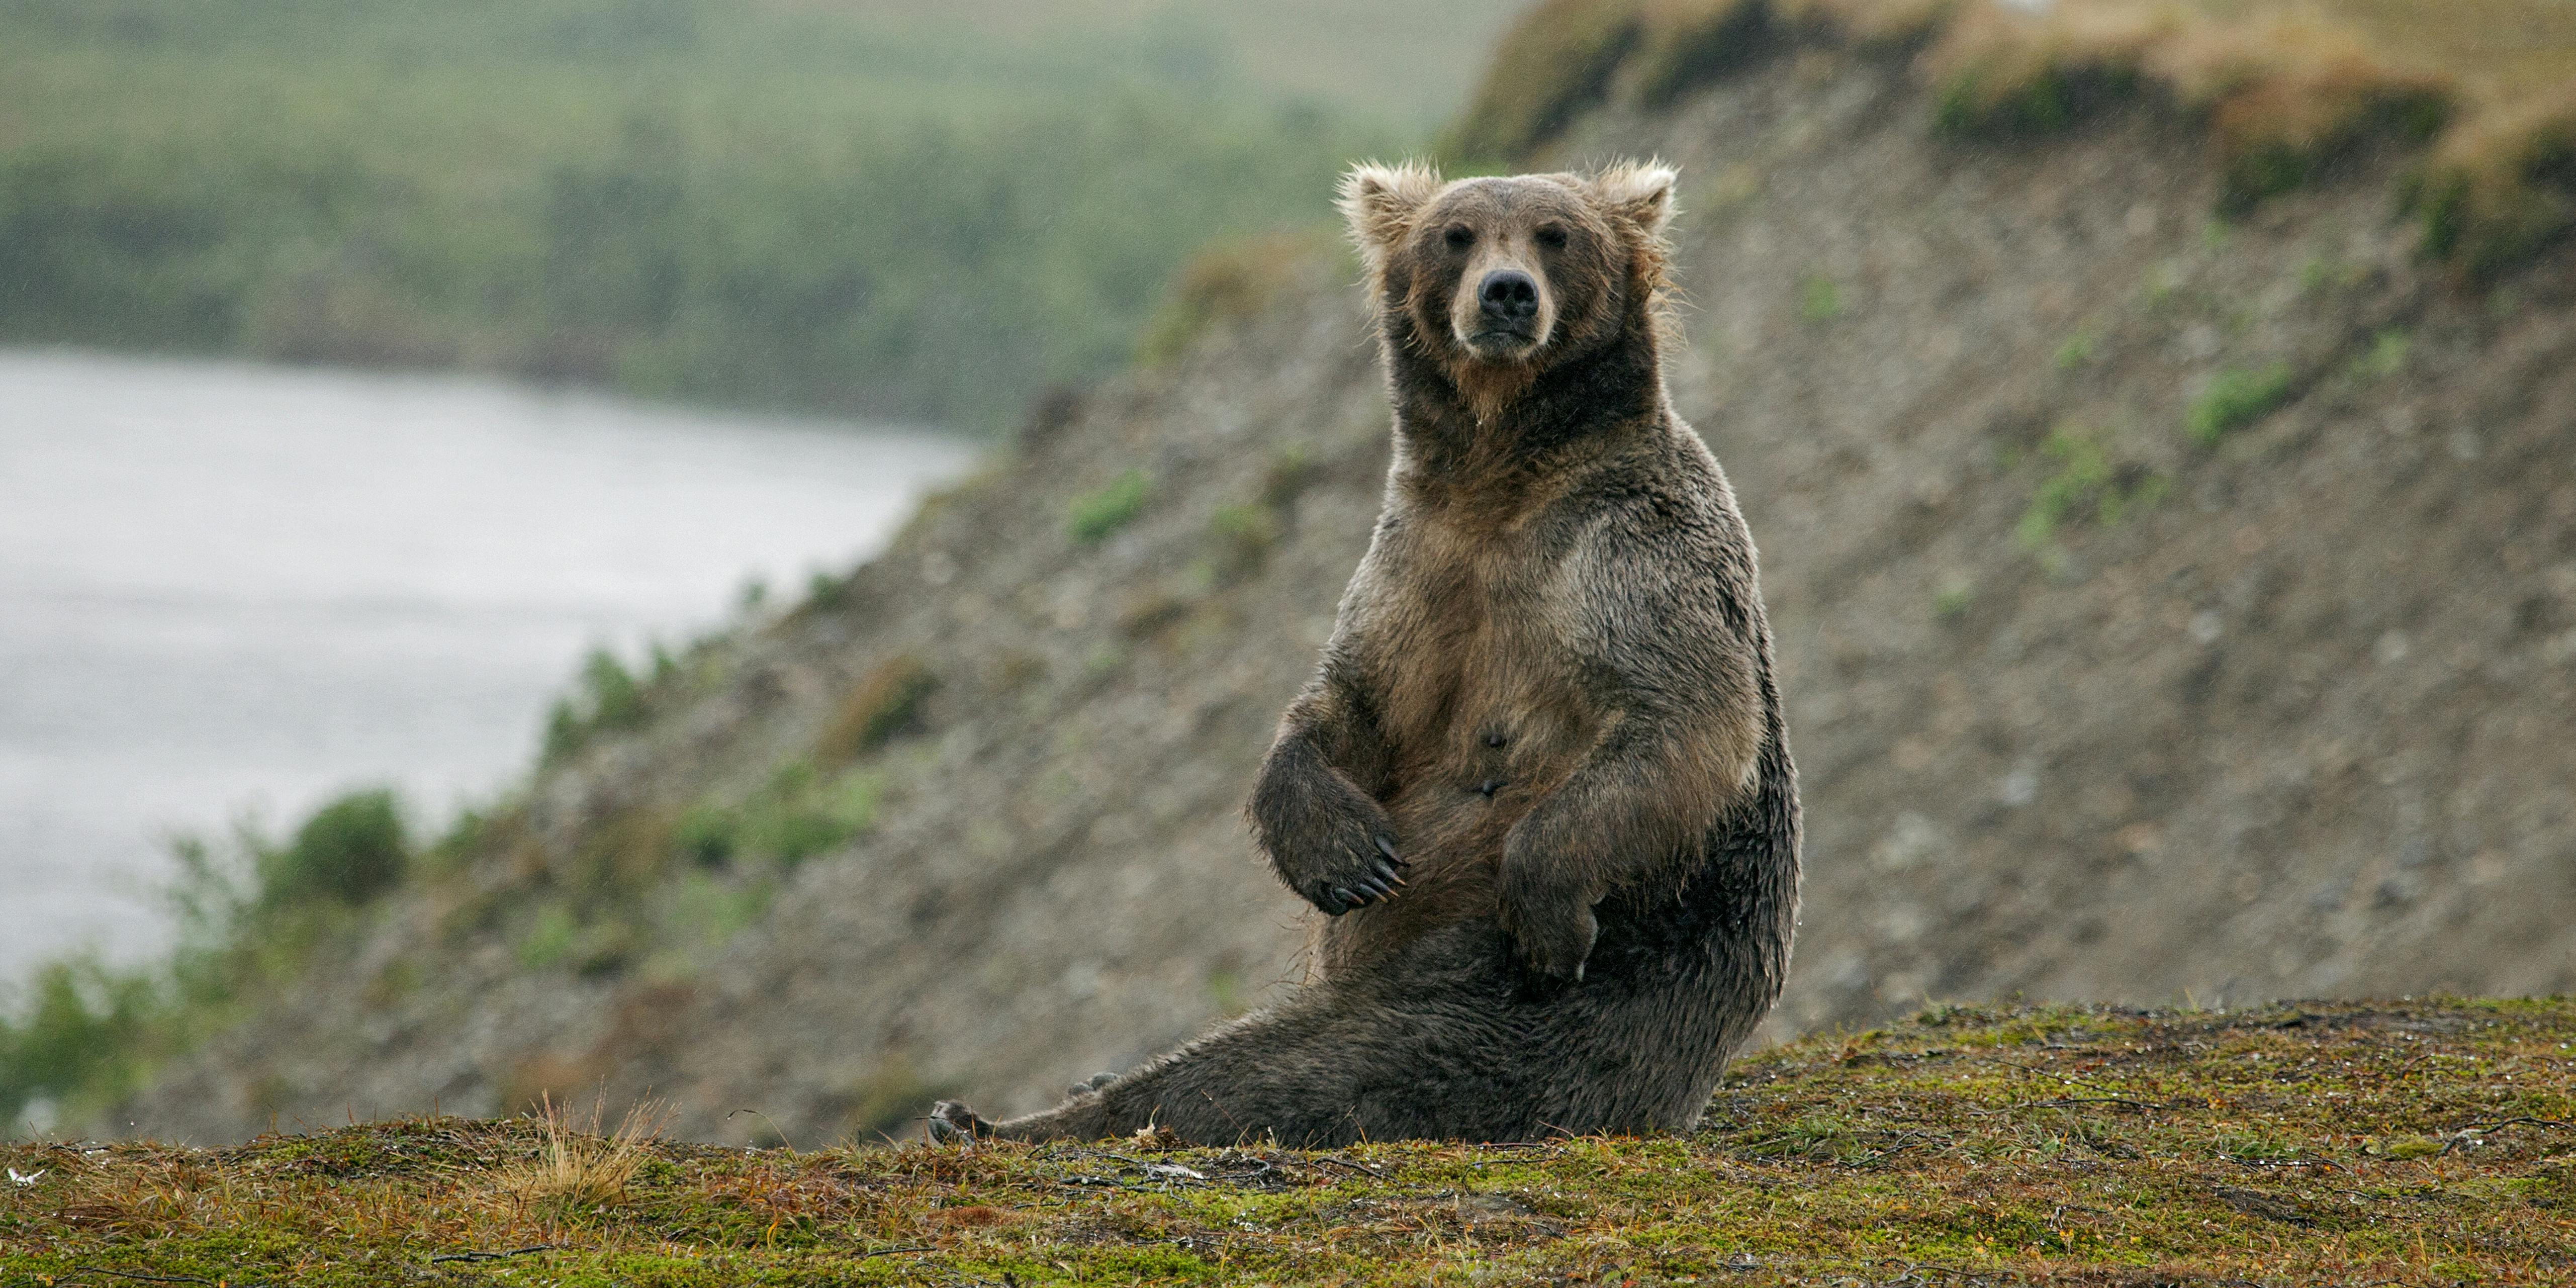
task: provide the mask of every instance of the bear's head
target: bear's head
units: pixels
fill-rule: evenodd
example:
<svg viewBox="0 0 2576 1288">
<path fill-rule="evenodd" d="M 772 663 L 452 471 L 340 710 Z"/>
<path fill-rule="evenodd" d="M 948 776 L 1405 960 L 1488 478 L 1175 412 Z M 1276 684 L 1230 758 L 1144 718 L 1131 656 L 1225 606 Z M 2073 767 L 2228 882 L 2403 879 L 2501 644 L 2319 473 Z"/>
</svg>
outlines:
<svg viewBox="0 0 2576 1288">
<path fill-rule="evenodd" d="M 1617 164 L 1588 175 L 1561 173 L 1443 181 L 1436 171 L 1418 163 L 1358 165 L 1343 179 L 1340 202 L 1374 285 L 1391 358 L 1418 358 L 1434 366 L 1480 416 L 1489 415 L 1546 371 L 1631 338 L 1651 350 L 1666 258 L 1662 232 L 1671 215 L 1675 170 L 1653 162 Z"/>
</svg>

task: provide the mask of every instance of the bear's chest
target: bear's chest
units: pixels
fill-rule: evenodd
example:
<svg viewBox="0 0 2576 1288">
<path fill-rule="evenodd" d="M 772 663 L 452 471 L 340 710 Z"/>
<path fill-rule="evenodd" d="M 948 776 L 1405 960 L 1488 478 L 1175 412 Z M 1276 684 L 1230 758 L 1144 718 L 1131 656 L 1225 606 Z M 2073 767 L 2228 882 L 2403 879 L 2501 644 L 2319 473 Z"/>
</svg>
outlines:
<svg viewBox="0 0 2576 1288">
<path fill-rule="evenodd" d="M 1352 642 L 1359 644 L 1392 771 L 1383 799 L 1418 849 L 1488 848 L 1497 834 L 1565 776 L 1597 737 L 1605 715 L 1585 686 L 1572 643 L 1578 626 L 1559 563 L 1529 538 L 1461 533 L 1425 523 L 1387 550 L 1359 603 Z"/>
</svg>

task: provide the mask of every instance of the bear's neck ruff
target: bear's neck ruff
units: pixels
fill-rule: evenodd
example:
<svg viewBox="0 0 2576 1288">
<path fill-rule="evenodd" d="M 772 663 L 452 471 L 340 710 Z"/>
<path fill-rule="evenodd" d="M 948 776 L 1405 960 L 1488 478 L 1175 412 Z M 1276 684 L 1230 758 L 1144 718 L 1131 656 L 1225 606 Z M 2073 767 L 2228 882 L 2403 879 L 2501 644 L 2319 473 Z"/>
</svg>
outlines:
<svg viewBox="0 0 2576 1288">
<path fill-rule="evenodd" d="M 1659 330 L 1647 304 L 1633 302 L 1608 342 L 1542 365 L 1483 363 L 1456 352 L 1425 353 L 1402 312 L 1386 318 L 1386 355 L 1399 444 L 1398 473 L 1415 491 L 1482 492 L 1498 487 L 1517 492 L 1572 450 L 1601 445 L 1657 421 L 1666 401 L 1658 350 Z"/>
</svg>

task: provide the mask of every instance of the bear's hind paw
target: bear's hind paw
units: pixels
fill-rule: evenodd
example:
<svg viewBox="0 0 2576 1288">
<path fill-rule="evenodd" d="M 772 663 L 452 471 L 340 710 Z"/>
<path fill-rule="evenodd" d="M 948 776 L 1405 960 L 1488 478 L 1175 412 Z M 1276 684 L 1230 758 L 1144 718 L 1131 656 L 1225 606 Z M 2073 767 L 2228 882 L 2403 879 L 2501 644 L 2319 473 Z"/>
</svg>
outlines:
<svg viewBox="0 0 2576 1288">
<path fill-rule="evenodd" d="M 927 1119 L 927 1139 L 936 1144 L 970 1143 L 976 1140 L 991 1138 L 992 1125 L 962 1103 L 953 1101 L 940 1101 L 933 1107 Z"/>
</svg>

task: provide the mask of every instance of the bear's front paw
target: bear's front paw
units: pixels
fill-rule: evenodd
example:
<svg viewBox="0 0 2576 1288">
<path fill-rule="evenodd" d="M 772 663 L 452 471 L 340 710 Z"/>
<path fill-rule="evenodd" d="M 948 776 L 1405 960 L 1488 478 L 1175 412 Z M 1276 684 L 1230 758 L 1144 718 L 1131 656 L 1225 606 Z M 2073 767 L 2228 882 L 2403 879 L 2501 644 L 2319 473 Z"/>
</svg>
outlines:
<svg viewBox="0 0 2576 1288">
<path fill-rule="evenodd" d="M 962 1103 L 953 1101 L 941 1101 L 934 1106 L 927 1119 L 927 1134 L 930 1141 L 938 1144 L 969 1143 L 992 1136 L 992 1125 Z"/>
<path fill-rule="evenodd" d="M 1339 915 L 1355 908 L 1386 901 L 1404 884 L 1407 865 L 1381 807 L 1365 797 L 1343 789 L 1319 791 L 1298 800 L 1296 809 L 1279 809 L 1257 816 L 1264 845 L 1285 883 L 1326 914 Z"/>
<path fill-rule="evenodd" d="M 1327 914 L 1340 915 L 1356 908 L 1392 899 L 1395 890 L 1407 884 L 1401 873 L 1408 867 L 1388 833 L 1360 829 L 1336 843 L 1318 846 L 1296 860 L 1280 864 L 1284 872 L 1294 871 L 1289 884 L 1303 897 Z"/>
<path fill-rule="evenodd" d="M 1598 934 L 1598 924 L 1589 902 L 1577 896 L 1518 894 L 1507 888 L 1499 904 L 1499 921 L 1528 968 L 1534 973 L 1547 978 L 1579 982 Z"/>
</svg>

